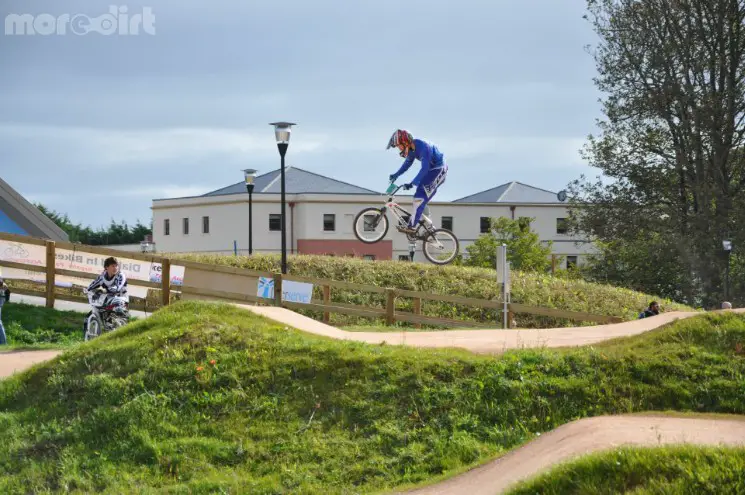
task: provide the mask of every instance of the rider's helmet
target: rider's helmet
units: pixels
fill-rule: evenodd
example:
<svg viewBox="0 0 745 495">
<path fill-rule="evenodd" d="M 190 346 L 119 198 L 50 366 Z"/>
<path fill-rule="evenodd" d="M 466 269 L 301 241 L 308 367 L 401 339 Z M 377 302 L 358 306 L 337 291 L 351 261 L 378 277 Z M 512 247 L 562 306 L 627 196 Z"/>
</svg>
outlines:
<svg viewBox="0 0 745 495">
<path fill-rule="evenodd" d="M 406 157 L 411 149 L 414 148 L 413 137 L 408 131 L 404 130 L 398 129 L 393 134 L 389 140 L 386 150 L 395 147 L 399 148 L 401 157 Z"/>
</svg>

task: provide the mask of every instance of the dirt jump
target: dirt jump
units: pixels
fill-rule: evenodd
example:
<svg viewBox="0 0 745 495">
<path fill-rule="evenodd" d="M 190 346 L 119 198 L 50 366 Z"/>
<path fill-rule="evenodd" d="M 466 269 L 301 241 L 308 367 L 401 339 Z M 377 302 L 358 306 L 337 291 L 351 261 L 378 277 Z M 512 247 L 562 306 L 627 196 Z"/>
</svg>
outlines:
<svg viewBox="0 0 745 495">
<path fill-rule="evenodd" d="M 646 415 L 606 416 L 583 419 L 566 424 L 497 459 L 442 482 L 410 491 L 397 493 L 443 495 L 459 494 L 482 495 L 501 493 L 516 482 L 527 479 L 558 464 L 582 455 L 623 445 L 650 446 L 686 443 L 691 444 L 745 446 L 745 419 L 709 419 Z M 399 332 L 381 333 L 344 331 L 283 308 L 232 303 L 237 306 L 302 331 L 331 338 L 377 344 L 401 345 L 424 348 L 459 348 L 482 354 L 498 354 L 508 349 L 546 347 L 550 348 L 588 345 L 615 338 L 637 335 L 679 320 L 703 314 L 699 312 L 670 312 L 648 318 L 615 324 L 567 328 L 543 329 L 479 330 L 456 330 L 421 332 Z M 51 359 L 58 355 L 59 351 L 20 352 L 0 353 L 0 378 L 19 372 L 37 363 Z M 743 313 L 745 309 L 728 311 Z"/>
</svg>

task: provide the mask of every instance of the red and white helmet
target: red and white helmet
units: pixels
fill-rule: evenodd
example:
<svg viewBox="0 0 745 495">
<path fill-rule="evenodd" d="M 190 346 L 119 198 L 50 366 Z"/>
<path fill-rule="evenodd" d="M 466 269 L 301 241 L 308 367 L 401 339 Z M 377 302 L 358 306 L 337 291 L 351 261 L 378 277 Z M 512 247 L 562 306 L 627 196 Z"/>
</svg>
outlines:
<svg viewBox="0 0 745 495">
<path fill-rule="evenodd" d="M 389 140 L 386 150 L 397 146 L 400 150 L 400 156 L 405 157 L 408 155 L 409 151 L 414 145 L 413 141 L 413 137 L 408 131 L 404 130 L 398 129 L 393 134 Z"/>
</svg>

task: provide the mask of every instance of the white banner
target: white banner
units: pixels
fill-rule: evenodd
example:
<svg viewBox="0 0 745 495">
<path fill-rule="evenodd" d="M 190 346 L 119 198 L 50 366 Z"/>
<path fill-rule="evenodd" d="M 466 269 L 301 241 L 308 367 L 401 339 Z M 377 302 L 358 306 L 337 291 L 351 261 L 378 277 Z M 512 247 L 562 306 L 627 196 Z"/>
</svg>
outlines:
<svg viewBox="0 0 745 495">
<path fill-rule="evenodd" d="M 282 280 L 282 300 L 285 301 L 307 304 L 311 302 L 313 290 L 313 284 L 286 280 Z M 274 299 L 274 282 L 273 278 L 265 277 L 259 277 L 258 281 L 257 292 L 258 297 Z"/>
<path fill-rule="evenodd" d="M 56 275 L 55 280 L 55 285 L 68 287 L 72 285 L 87 287 L 93 279 L 102 273 L 104 269 L 103 264 L 108 255 L 98 255 L 85 252 L 84 248 L 71 250 L 55 248 L 55 268 L 89 273 L 91 278 L 75 277 Z M 36 245 L 0 240 L 0 260 L 46 267 L 46 247 Z M 162 276 L 162 267 L 161 263 L 136 260 L 123 257 L 117 257 L 119 268 L 129 279 L 160 283 Z M 11 279 L 15 278 L 44 283 L 46 279 L 45 273 L 4 267 L 0 273 L 6 278 Z M 170 277 L 172 286 L 183 286 L 185 267 L 172 264 Z M 148 288 L 142 287 L 136 287 L 130 285 L 128 289 L 134 297 L 146 297 Z"/>
<path fill-rule="evenodd" d="M 46 266 L 46 247 L 37 245 L 19 243 L 10 241 L 0 240 L 0 260 L 18 263 L 32 264 L 38 266 Z"/>
</svg>

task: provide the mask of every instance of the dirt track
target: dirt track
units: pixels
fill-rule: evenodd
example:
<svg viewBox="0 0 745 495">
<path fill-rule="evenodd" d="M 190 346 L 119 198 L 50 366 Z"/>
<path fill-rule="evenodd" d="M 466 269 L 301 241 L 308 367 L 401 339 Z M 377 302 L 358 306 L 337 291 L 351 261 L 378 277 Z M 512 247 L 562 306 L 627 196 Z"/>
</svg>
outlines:
<svg viewBox="0 0 745 495">
<path fill-rule="evenodd" d="M 652 446 L 684 443 L 702 445 L 716 445 L 745 446 L 745 420 L 709 419 L 633 415 L 635 416 L 604 416 L 579 420 L 559 427 L 491 462 L 437 484 L 403 493 L 411 495 L 493 495 L 502 493 L 514 483 L 527 479 L 558 464 L 588 453 L 610 449 L 621 445 Z"/>
<path fill-rule="evenodd" d="M 52 359 L 61 353 L 61 351 L 49 350 L 42 350 L 40 351 L 22 351 L 0 352 L 0 378 L 3 378 L 28 368 L 38 363 Z"/>
<path fill-rule="evenodd" d="M 678 319 L 683 319 L 703 314 L 695 312 L 673 312 L 660 314 L 654 317 L 614 324 L 579 327 L 547 329 L 475 330 L 454 330 L 423 332 L 395 332 L 385 333 L 344 331 L 283 308 L 267 306 L 254 306 L 234 304 L 306 332 L 342 340 L 350 340 L 376 344 L 385 343 L 393 345 L 405 345 L 415 347 L 458 347 L 475 353 L 490 354 L 499 353 L 507 349 L 546 347 L 564 347 L 588 345 L 614 338 L 637 335 L 662 326 Z M 745 312 L 745 308 L 731 311 Z"/>
</svg>

